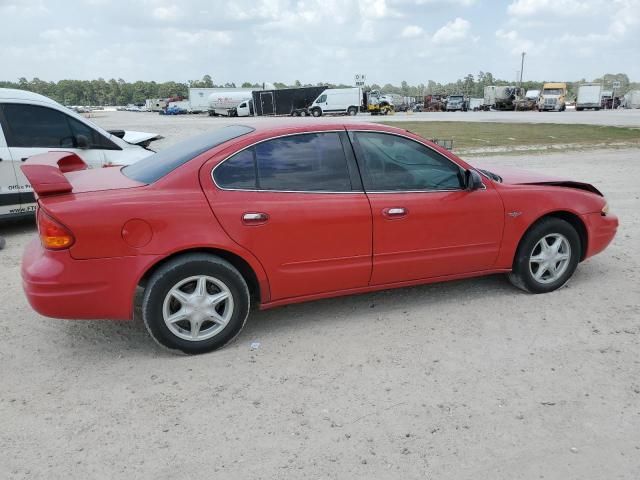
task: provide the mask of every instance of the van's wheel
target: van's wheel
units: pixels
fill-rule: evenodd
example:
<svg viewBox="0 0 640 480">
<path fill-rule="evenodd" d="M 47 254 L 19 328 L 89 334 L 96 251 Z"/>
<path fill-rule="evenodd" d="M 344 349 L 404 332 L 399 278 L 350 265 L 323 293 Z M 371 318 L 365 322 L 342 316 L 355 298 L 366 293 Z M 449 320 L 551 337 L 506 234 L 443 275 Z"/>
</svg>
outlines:
<svg viewBox="0 0 640 480">
<path fill-rule="evenodd" d="M 350 116 L 355 116 L 357 113 L 357 108 L 355 107 L 349 107 L 347 111 L 347 114 Z"/>
<path fill-rule="evenodd" d="M 210 254 L 194 253 L 184 255 L 171 260 L 154 272 L 146 285 L 142 302 L 142 317 L 149 333 L 160 345 L 189 354 L 205 353 L 222 347 L 234 339 L 242 329 L 247 319 L 250 305 L 250 296 L 246 282 L 240 273 L 230 263 L 219 257 Z"/>
<path fill-rule="evenodd" d="M 315 117 L 320 117 L 322 115 L 322 111 L 318 108 L 316 108 L 312 110 L 312 115 Z"/>
<path fill-rule="evenodd" d="M 552 217 L 548 217 L 540 221 L 527 232 L 521 241 L 516 254 L 512 272 L 508 274 L 508 278 L 514 286 L 531 293 L 546 293 L 557 289 L 564 285 L 573 274 L 579 262 L 581 255 L 581 242 L 578 234 L 573 226 L 564 220 Z"/>
</svg>

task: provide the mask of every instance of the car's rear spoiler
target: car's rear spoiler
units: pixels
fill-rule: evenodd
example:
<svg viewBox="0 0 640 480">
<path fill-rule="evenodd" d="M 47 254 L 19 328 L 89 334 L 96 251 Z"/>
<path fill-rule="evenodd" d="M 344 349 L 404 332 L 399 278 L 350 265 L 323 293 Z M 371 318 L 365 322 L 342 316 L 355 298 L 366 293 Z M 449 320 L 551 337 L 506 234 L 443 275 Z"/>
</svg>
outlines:
<svg viewBox="0 0 640 480">
<path fill-rule="evenodd" d="M 52 195 L 72 192 L 73 188 L 63 173 L 87 169 L 87 165 L 77 154 L 70 152 L 49 152 L 47 153 L 35 155 L 27 159 L 25 163 L 20 167 L 29 181 L 35 193 L 40 197 Z"/>
</svg>

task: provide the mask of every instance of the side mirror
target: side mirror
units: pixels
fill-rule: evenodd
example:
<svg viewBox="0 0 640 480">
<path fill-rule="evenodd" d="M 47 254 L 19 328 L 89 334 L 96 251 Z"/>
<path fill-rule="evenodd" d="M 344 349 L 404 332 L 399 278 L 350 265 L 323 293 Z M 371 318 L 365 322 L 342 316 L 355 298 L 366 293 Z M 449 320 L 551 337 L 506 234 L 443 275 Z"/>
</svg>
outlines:
<svg viewBox="0 0 640 480">
<path fill-rule="evenodd" d="M 474 170 L 465 170 L 465 183 L 467 191 L 472 191 L 484 188 L 484 183 L 483 185 L 482 179 L 479 173 Z"/>
<path fill-rule="evenodd" d="M 88 137 L 84 135 L 78 135 L 75 137 L 76 143 L 76 148 L 82 149 L 86 149 L 90 148 L 90 143 Z"/>
</svg>

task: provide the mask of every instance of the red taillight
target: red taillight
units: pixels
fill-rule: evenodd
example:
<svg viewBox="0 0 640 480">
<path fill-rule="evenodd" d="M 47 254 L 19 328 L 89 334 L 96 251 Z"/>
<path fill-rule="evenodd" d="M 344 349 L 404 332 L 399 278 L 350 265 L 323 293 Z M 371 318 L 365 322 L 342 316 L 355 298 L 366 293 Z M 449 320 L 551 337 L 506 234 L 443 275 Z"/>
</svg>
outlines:
<svg viewBox="0 0 640 480">
<path fill-rule="evenodd" d="M 38 211 L 38 229 L 42 245 L 47 249 L 58 250 L 69 248 L 74 243 L 75 239 L 73 235 L 65 226 L 61 224 L 44 212 L 44 210 L 40 208 Z"/>
</svg>

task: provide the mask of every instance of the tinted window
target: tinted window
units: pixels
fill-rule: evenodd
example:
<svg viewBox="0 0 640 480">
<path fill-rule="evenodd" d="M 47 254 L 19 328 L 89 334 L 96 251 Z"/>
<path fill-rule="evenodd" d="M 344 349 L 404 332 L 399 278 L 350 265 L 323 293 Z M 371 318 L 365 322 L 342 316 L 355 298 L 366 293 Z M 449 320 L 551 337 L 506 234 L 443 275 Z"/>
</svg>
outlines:
<svg viewBox="0 0 640 480">
<path fill-rule="evenodd" d="M 242 151 L 223 162 L 220 166 L 215 169 L 214 176 L 217 185 L 223 188 L 234 189 L 256 189 L 256 170 L 254 158 L 254 153 L 253 149 L 249 149 Z"/>
<path fill-rule="evenodd" d="M 258 188 L 265 190 L 296 191 L 327 191 L 342 192 L 351 190 L 351 184 L 346 160 L 338 133 L 315 133 L 297 135 L 275 139 L 260 143 L 255 148 L 258 175 Z"/>
<path fill-rule="evenodd" d="M 234 125 L 221 128 L 178 143 L 170 147 L 122 169 L 123 173 L 128 177 L 143 183 L 152 183 L 156 181 L 190 160 L 203 153 L 230 140 L 252 132 L 254 128 L 246 126 Z"/>
<path fill-rule="evenodd" d="M 355 143 L 360 153 L 364 185 L 366 190 L 383 190 L 402 191 L 456 189 L 462 188 L 462 171 L 458 166 L 443 156 L 427 147 L 415 141 L 394 135 L 388 134 L 364 132 L 355 132 L 354 137 Z"/>
<path fill-rule="evenodd" d="M 66 115 L 59 111 L 44 107 L 22 104 L 4 104 L 3 110 L 8 127 L 7 142 L 10 147 L 42 147 L 57 148 L 62 147 L 73 148 L 74 144 L 73 135 Z"/>
<path fill-rule="evenodd" d="M 94 129 L 74 118 L 68 116 L 67 118 L 73 134 L 77 139 L 77 136 L 82 135 L 86 137 L 89 142 L 89 148 L 98 149 L 121 150 L 117 145 Z M 78 141 L 74 139 L 74 143 Z"/>
<path fill-rule="evenodd" d="M 84 135 L 88 142 L 89 148 L 112 149 L 120 149 L 119 147 L 91 127 L 68 115 L 56 110 L 44 107 L 22 104 L 5 104 L 3 109 L 9 129 L 10 147 L 20 147 L 73 148 L 77 147 L 77 135 Z"/>
</svg>

